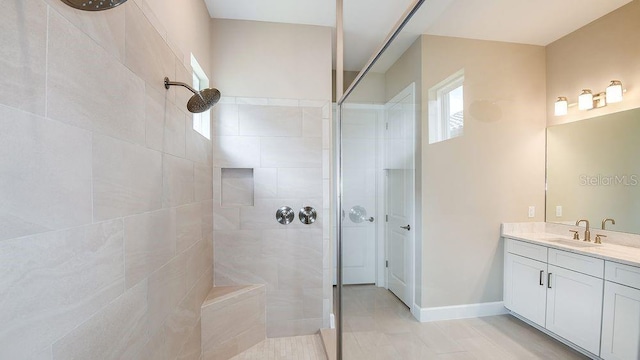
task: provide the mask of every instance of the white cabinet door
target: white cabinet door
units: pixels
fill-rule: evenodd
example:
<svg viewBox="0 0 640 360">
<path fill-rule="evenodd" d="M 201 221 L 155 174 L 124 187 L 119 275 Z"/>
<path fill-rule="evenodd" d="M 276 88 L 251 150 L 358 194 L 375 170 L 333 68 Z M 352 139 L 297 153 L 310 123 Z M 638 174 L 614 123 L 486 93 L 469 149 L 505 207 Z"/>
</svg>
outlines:
<svg viewBox="0 0 640 360">
<path fill-rule="evenodd" d="M 509 253 L 507 253 L 505 264 L 505 306 L 510 310 L 520 315 L 541 326 L 545 327 L 546 291 L 545 285 L 547 264 L 542 262 L 530 259 Z"/>
<path fill-rule="evenodd" d="M 551 331 L 594 354 L 599 354 L 602 307 L 603 281 L 604 280 L 548 264 L 547 305 L 546 328 Z"/>
<path fill-rule="evenodd" d="M 633 360 L 640 359 L 640 290 L 606 281 L 605 281 L 602 333 L 602 349 L 600 357 L 607 360 L 613 359 L 618 360 Z"/>
</svg>

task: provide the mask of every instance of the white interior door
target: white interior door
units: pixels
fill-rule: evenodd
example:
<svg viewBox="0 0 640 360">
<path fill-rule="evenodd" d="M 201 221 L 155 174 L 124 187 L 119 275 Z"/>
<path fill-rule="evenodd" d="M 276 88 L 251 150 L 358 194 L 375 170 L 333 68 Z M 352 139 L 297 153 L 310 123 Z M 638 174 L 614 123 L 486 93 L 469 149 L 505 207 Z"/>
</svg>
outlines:
<svg viewBox="0 0 640 360">
<path fill-rule="evenodd" d="M 377 187 L 376 183 L 377 159 L 378 154 L 377 127 L 379 119 L 383 113 L 381 105 L 358 105 L 350 104 L 343 108 L 342 128 L 343 194 L 343 203 L 344 219 L 342 223 L 343 241 L 343 284 L 372 284 L 376 282 L 376 224 L 380 217 L 376 215 L 377 204 L 376 197 Z"/>
<path fill-rule="evenodd" d="M 415 119 L 414 88 L 413 83 L 386 104 L 386 120 L 384 141 L 385 153 L 386 187 L 386 213 L 387 217 L 386 236 L 388 288 L 410 308 L 413 301 L 413 270 L 415 219 L 414 203 L 415 199 L 415 166 L 414 159 Z"/>
</svg>

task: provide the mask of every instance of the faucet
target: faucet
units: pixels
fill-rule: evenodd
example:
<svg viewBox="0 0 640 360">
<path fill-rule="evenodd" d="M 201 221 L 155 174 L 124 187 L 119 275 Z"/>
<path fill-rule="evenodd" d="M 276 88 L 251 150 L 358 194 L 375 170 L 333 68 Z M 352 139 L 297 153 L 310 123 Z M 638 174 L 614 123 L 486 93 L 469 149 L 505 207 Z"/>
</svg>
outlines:
<svg viewBox="0 0 640 360">
<path fill-rule="evenodd" d="M 581 222 L 585 222 L 586 225 L 584 237 L 585 236 L 584 242 L 585 241 L 590 242 L 590 228 L 589 221 L 585 219 L 581 219 L 583 220 L 578 220 L 575 225 L 578 226 Z"/>
<path fill-rule="evenodd" d="M 602 220 L 602 224 L 601 228 L 602 230 L 606 230 L 606 222 L 610 221 L 612 225 L 615 225 L 616 223 L 614 219 L 610 218 L 607 218 Z"/>
</svg>

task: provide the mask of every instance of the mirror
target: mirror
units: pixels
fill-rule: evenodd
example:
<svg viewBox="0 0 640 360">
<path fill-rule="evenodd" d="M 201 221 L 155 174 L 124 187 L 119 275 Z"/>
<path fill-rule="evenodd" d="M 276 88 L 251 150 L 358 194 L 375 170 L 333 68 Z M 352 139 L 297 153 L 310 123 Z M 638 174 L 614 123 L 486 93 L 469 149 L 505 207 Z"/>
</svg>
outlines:
<svg viewBox="0 0 640 360">
<path fill-rule="evenodd" d="M 640 234 L 640 222 L 638 218 L 640 211 L 640 108 L 625 111 L 561 125 L 552 126 L 547 129 L 547 202 L 546 206 L 547 222 L 560 223 L 574 225 L 577 219 L 588 219 L 593 229 L 600 229 L 603 220 L 608 218 L 615 219 L 615 224 L 607 223 L 607 230 Z"/>
</svg>

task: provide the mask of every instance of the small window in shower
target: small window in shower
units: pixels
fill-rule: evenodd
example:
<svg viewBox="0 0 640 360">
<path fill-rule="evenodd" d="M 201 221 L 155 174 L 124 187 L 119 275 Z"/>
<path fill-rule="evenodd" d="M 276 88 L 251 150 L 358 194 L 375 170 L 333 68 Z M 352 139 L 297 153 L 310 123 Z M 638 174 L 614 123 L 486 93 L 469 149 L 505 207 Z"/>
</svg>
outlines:
<svg viewBox="0 0 640 360">
<path fill-rule="evenodd" d="M 430 144 L 454 138 L 463 135 L 464 123 L 464 105 L 463 96 L 464 70 L 460 70 L 430 89 L 429 90 L 429 142 Z"/>
<path fill-rule="evenodd" d="M 211 125 L 210 110 L 200 113 L 193 113 L 193 129 L 208 139 L 211 139 Z M 209 87 L 209 80 L 204 71 L 192 54 L 191 55 L 191 64 L 193 71 L 193 88 L 197 90 L 201 90 Z"/>
</svg>

